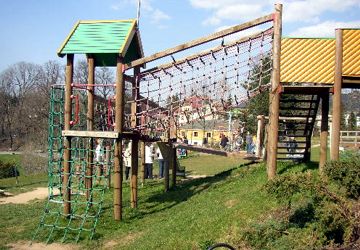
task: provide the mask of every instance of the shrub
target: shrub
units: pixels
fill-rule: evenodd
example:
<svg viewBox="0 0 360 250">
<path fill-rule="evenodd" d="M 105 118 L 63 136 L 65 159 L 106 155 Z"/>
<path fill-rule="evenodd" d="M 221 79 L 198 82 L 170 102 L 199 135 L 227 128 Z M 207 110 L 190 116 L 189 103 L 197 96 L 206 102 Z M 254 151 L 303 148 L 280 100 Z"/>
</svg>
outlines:
<svg viewBox="0 0 360 250">
<path fill-rule="evenodd" d="M 19 176 L 19 173 L 16 166 L 16 163 L 12 161 L 8 162 L 9 161 L 4 161 L 0 160 L 0 179 L 14 177 Z"/>
<path fill-rule="evenodd" d="M 360 234 L 360 217 L 358 213 L 360 205 L 358 201 L 351 200 L 331 183 L 336 182 L 342 185 L 346 188 L 347 194 L 354 198 L 358 198 L 360 193 L 360 172 L 358 163 L 348 159 L 345 161 L 328 163 L 326 169 L 330 183 L 323 179 L 314 177 L 309 173 L 293 173 L 276 177 L 265 186 L 267 192 L 272 195 L 280 202 L 285 202 L 291 216 L 280 218 L 286 222 L 282 223 L 288 227 L 280 231 L 290 232 L 287 234 L 270 234 L 270 238 L 265 238 L 265 242 L 261 242 L 260 235 L 255 232 L 247 240 L 254 246 L 254 242 L 261 243 L 261 245 L 255 245 L 257 247 L 266 245 L 269 240 L 274 242 L 275 245 L 285 241 L 291 239 L 295 245 L 301 241 L 306 242 L 311 239 L 311 235 L 316 236 L 309 246 L 326 246 L 331 248 L 333 246 L 348 246 L 359 240 Z M 273 225 L 262 224 L 267 228 L 263 228 L 261 233 L 266 235 L 274 229 Z M 298 238 L 292 235 L 294 231 Z"/>
<path fill-rule="evenodd" d="M 356 199 L 360 197 L 360 157 L 358 156 L 351 157 L 348 155 L 340 161 L 331 161 L 325 164 L 324 171 L 325 175 L 332 181 L 339 185 L 340 187 L 344 188 L 348 197 Z"/>
<path fill-rule="evenodd" d="M 275 197 L 280 203 L 284 203 L 290 207 L 292 200 L 296 194 L 300 193 L 306 190 L 312 190 L 312 186 L 311 184 L 312 180 L 312 176 L 308 173 L 293 173 L 295 174 L 277 176 L 277 177 L 267 183 L 265 186 L 267 193 Z"/>
</svg>

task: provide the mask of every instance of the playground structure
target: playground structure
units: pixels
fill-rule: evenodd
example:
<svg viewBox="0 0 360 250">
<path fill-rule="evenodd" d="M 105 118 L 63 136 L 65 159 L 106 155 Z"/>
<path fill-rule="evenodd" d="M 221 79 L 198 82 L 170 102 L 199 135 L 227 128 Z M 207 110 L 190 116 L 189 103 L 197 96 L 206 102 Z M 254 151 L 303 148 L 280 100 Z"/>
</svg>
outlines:
<svg viewBox="0 0 360 250">
<path fill-rule="evenodd" d="M 348 87 L 360 86 L 360 68 L 359 39 L 353 41 L 350 52 L 344 47 L 344 58 L 354 63 L 348 73 L 345 63 L 341 74 L 342 42 L 338 41 L 336 48 L 333 40 L 320 40 L 316 45 L 309 39 L 281 39 L 281 27 L 282 5 L 275 5 L 275 12 L 249 22 L 235 26 L 152 55 L 144 58 L 139 31 L 135 20 L 105 21 L 82 21 L 77 23 L 57 53 L 67 57 L 65 86 L 55 86 L 52 90 L 49 131 L 49 199 L 43 216 L 34 237 L 45 234 L 48 242 L 60 235 L 64 241 L 69 238 L 82 239 L 87 231 L 91 239 L 101 213 L 104 193 L 113 179 L 114 197 L 114 220 L 122 220 L 123 152 L 123 140 L 132 140 L 131 173 L 131 207 L 137 208 L 138 167 L 140 158 L 144 178 L 145 142 L 157 142 L 169 165 L 165 172 L 165 190 L 169 190 L 171 169 L 171 185 L 176 186 L 176 146 L 221 155 L 227 155 L 220 151 L 187 146 L 176 142 L 180 120 L 186 121 L 213 119 L 268 89 L 270 94 L 267 141 L 267 163 L 268 177 L 273 178 L 276 173 L 276 163 L 283 147 L 282 137 L 302 138 L 304 160 L 310 159 L 311 136 L 319 103 L 322 99 L 320 167 L 326 162 L 329 101 L 329 93 L 334 92 L 333 109 L 333 131 L 332 160 L 339 156 L 336 136 L 340 127 L 340 99 L 342 81 Z M 86 54 L 88 65 L 88 83 L 73 83 L 74 54 Z M 116 67 L 116 83 L 107 85 L 96 84 L 95 67 Z M 176 53 L 205 44 L 212 45 L 211 49 L 199 52 L 182 59 L 175 60 Z M 265 117 L 259 116 L 258 149 L 263 144 Z M 171 62 L 146 69 L 145 65 L 165 57 L 171 57 Z M 195 99 L 199 102 L 191 112 L 181 107 Z M 241 32 L 257 26 L 261 31 L 244 37 Z M 101 160 L 96 159 L 96 147 L 101 142 L 104 149 Z M 310 63 L 315 54 L 308 52 L 309 47 L 319 53 L 314 63 Z M 109 90 L 110 96 L 106 97 L 98 93 L 104 88 Z M 233 33 L 242 37 L 225 43 Z M 336 65 L 334 87 L 332 81 L 332 65 Z M 300 45 L 305 41 L 309 40 L 308 47 Z M 340 40 L 342 29 L 336 33 Z M 329 63 L 329 69 L 324 66 L 324 61 Z M 345 42 L 349 32 L 344 32 Z M 57 190 L 62 195 L 55 195 Z M 355 35 L 360 36 L 359 29 Z"/>
</svg>

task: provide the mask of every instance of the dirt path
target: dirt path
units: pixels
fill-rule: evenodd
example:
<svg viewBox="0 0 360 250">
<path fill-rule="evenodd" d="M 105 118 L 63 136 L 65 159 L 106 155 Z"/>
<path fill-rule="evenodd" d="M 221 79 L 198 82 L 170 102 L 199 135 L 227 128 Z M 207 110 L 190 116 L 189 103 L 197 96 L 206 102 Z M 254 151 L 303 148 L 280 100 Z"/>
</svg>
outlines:
<svg viewBox="0 0 360 250">
<path fill-rule="evenodd" d="M 9 193 L 5 193 L 5 197 L 0 197 L 0 205 L 3 204 L 7 204 L 11 203 L 16 204 L 25 204 L 32 200 L 37 199 L 43 199 L 47 198 L 48 194 L 48 188 L 46 187 L 39 187 L 32 191 L 23 193 L 16 195 L 12 195 Z"/>
<path fill-rule="evenodd" d="M 75 245 L 67 244 L 62 244 L 56 243 L 48 244 L 48 245 L 44 243 L 32 243 L 32 245 L 30 245 L 30 242 L 25 242 L 21 241 L 7 246 L 10 247 L 10 249 L 23 250 L 29 250 L 27 249 L 36 250 L 45 250 L 43 249 L 50 250 L 72 250 L 79 249 L 79 247 Z"/>
</svg>

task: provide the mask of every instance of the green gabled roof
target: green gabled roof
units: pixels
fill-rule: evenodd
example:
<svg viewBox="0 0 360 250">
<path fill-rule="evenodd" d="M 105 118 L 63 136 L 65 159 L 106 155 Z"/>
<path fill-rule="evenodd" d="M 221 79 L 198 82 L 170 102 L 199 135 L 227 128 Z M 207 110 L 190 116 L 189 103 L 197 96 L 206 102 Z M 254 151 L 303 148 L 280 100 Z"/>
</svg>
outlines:
<svg viewBox="0 0 360 250">
<path fill-rule="evenodd" d="M 136 20 L 99 20 L 97 21 L 79 21 L 74 27 L 58 51 L 58 55 L 62 57 L 67 54 L 83 54 L 92 55 L 95 59 L 95 66 L 116 66 L 116 59 L 118 55 L 122 56 L 127 63 L 140 58 L 143 57 L 143 51 L 139 32 L 136 26 Z"/>
</svg>

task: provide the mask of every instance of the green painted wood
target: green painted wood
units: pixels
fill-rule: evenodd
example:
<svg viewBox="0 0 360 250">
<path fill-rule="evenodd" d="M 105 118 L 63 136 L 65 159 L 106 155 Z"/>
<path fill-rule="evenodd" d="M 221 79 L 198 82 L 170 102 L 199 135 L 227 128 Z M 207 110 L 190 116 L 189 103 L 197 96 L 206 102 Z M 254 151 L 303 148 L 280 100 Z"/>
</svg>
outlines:
<svg viewBox="0 0 360 250">
<path fill-rule="evenodd" d="M 74 31 L 58 53 L 59 56 L 63 56 L 67 54 L 91 54 L 95 57 L 95 66 L 116 66 L 116 56 L 123 52 L 122 49 L 127 40 L 132 28 L 133 23 L 130 19 L 126 21 L 110 21 L 88 23 L 84 22 L 80 22 Z M 125 62 L 129 62 L 136 59 L 140 58 L 141 56 L 139 52 L 142 45 L 138 43 L 137 39 L 133 39 L 130 44 L 129 49 L 125 53 Z"/>
</svg>

